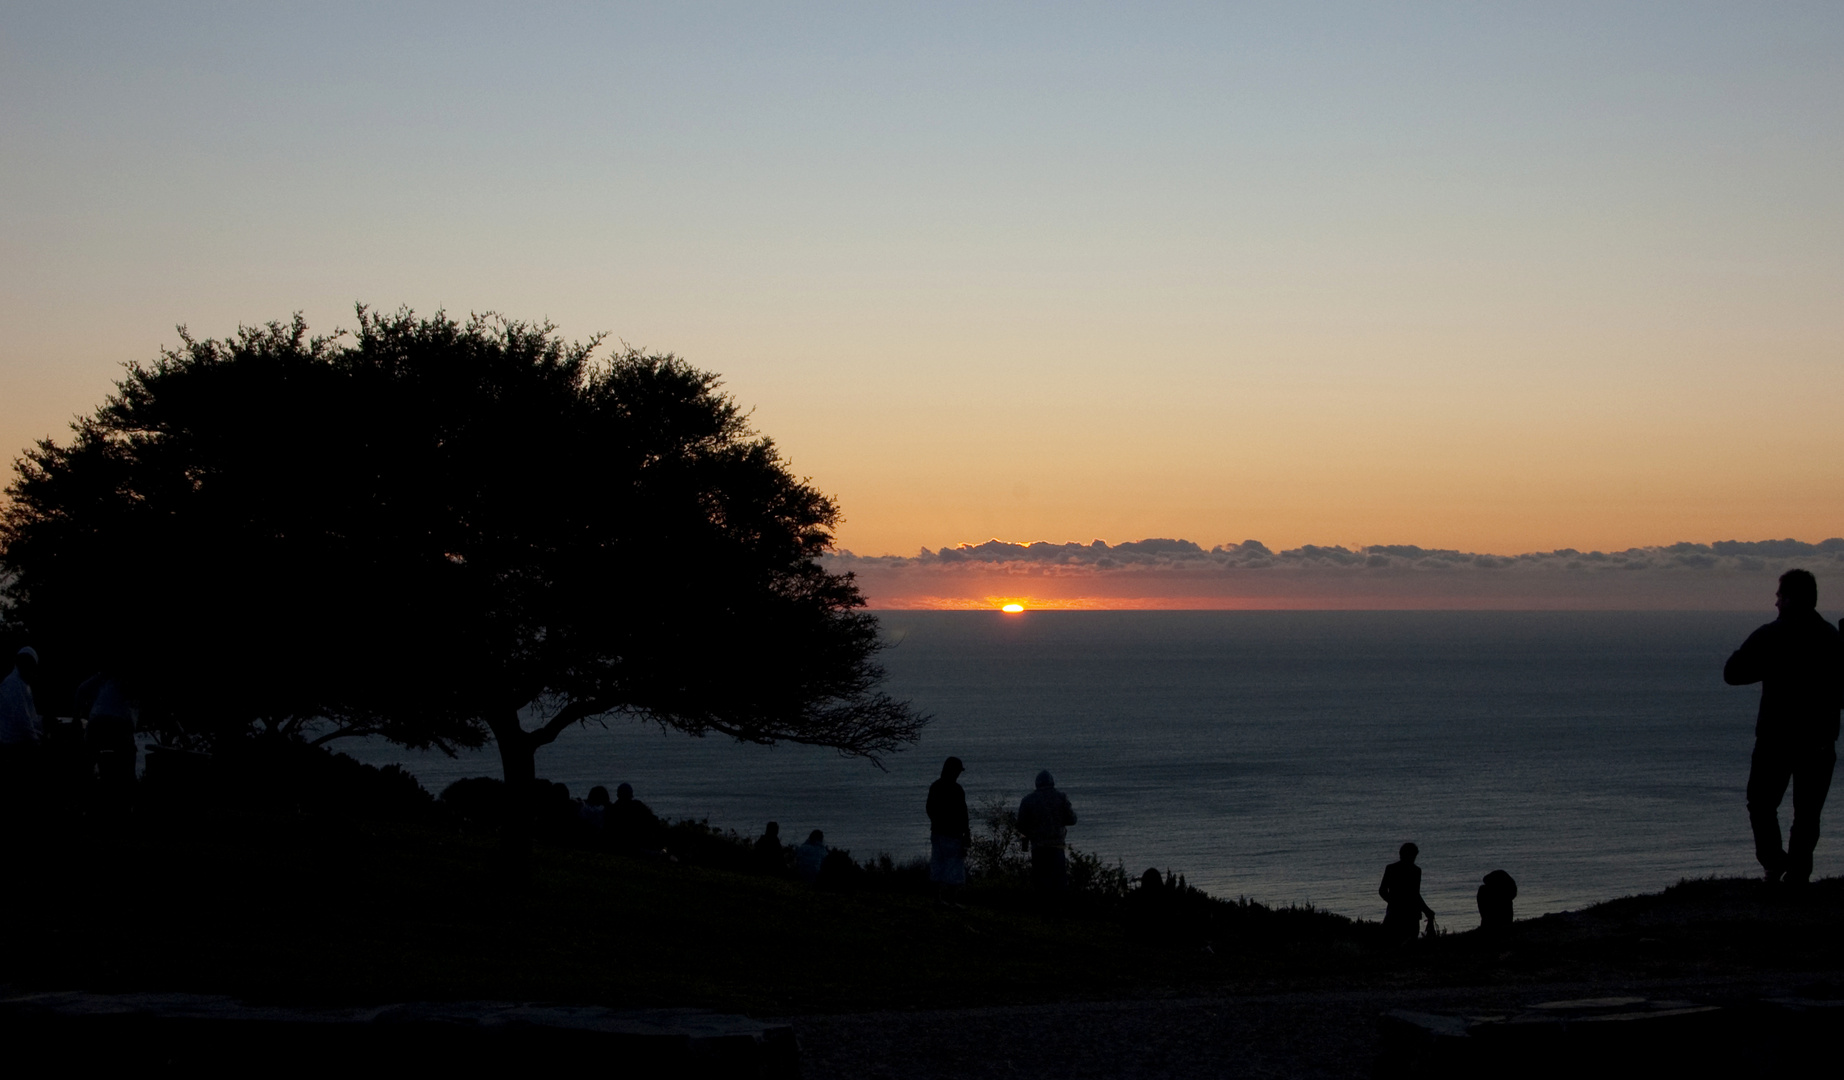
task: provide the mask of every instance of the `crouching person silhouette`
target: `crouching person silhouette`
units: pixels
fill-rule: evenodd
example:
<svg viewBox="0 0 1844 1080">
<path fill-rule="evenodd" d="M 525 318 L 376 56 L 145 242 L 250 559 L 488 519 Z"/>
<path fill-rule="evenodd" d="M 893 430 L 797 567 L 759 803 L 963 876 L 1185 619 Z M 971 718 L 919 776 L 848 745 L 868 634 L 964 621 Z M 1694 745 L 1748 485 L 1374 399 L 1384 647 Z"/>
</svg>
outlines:
<svg viewBox="0 0 1844 1080">
<path fill-rule="evenodd" d="M 1498 939 L 1509 933 L 1513 920 L 1513 902 L 1517 894 L 1516 882 L 1506 871 L 1499 869 L 1487 874 L 1477 892 L 1476 897 L 1481 920 L 1481 935 L 1493 939 Z"/>
</svg>

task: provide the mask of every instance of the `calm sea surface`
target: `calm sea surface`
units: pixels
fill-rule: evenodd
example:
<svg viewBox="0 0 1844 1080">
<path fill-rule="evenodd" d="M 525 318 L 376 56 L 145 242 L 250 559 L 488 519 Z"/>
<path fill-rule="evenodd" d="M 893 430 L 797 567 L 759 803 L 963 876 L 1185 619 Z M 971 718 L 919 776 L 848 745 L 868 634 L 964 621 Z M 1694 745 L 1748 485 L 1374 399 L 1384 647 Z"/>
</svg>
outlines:
<svg viewBox="0 0 1844 1080">
<path fill-rule="evenodd" d="M 887 760 L 888 772 L 814 748 L 767 748 L 682 736 L 630 721 L 573 731 L 539 754 L 539 772 L 583 795 L 591 784 L 627 782 L 662 816 L 700 818 L 753 835 L 770 818 L 792 839 L 815 827 L 859 857 L 886 851 L 903 858 L 926 853 L 925 790 L 948 753 L 964 758 L 969 801 L 1021 798 L 1039 768 L 1050 768 L 1080 815 L 1070 842 L 1129 868 L 1170 867 L 1215 894 L 1277 903 L 1306 902 L 1355 916 L 1381 917 L 1376 882 L 1405 839 L 1421 845 L 1425 897 L 1453 930 L 1478 924 L 1472 894 L 1485 872 L 1504 867 L 1519 881 L 1519 915 L 1563 910 L 1701 875 L 1755 873 L 1743 799 L 1758 689 L 1725 687 L 1720 665 L 1766 613 L 1042 612 L 884 612 L 890 689 L 936 717 L 917 747 Z M 403 762 L 434 792 L 460 776 L 499 774 L 492 751 L 455 759 L 371 744 L 343 748 L 368 762 Z M 1816 873 L 1844 873 L 1844 844 L 1821 840 Z"/>
</svg>

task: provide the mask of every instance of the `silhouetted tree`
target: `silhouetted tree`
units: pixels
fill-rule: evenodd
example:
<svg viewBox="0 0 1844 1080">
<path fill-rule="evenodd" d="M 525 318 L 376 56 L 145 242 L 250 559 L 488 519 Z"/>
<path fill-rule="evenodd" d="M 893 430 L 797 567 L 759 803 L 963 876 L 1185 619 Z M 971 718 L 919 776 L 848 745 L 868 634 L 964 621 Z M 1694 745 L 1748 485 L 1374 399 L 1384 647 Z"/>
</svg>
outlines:
<svg viewBox="0 0 1844 1080">
<path fill-rule="evenodd" d="M 630 350 L 596 360 L 598 341 L 564 343 L 547 324 L 360 310 L 356 333 L 311 338 L 300 316 L 215 341 L 189 337 L 148 365 L 131 365 L 106 404 L 75 424 L 69 446 L 43 440 L 21 457 L 0 522 L 0 552 L 10 617 L 42 643 L 131 675 L 166 729 L 207 743 L 266 730 L 315 740 L 371 732 L 413 747 L 497 745 L 509 785 L 532 779 L 535 752 L 572 724 L 618 712 L 693 733 L 823 745 L 873 760 L 914 740 L 924 719 L 879 691 L 878 632 L 852 579 L 817 565 L 837 518 L 835 503 L 792 474 L 711 375 L 670 356 Z"/>
</svg>

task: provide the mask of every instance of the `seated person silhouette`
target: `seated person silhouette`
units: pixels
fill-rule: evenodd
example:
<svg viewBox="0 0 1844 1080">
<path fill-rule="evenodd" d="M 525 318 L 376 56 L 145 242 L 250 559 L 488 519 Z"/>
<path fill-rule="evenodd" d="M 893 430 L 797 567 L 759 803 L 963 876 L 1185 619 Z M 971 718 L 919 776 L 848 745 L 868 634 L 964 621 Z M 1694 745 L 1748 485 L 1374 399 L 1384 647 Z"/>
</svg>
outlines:
<svg viewBox="0 0 1844 1080">
<path fill-rule="evenodd" d="M 777 822 L 771 821 L 766 824 L 763 834 L 754 844 L 751 855 L 751 863 L 756 872 L 771 875 L 781 875 L 785 869 L 785 849 L 779 838 L 779 826 Z"/>
<path fill-rule="evenodd" d="M 1513 920 L 1513 902 L 1517 894 L 1516 882 L 1506 871 L 1499 869 L 1487 874 L 1477 892 L 1477 904 L 1481 919 L 1481 930 L 1484 935 L 1495 937 L 1502 936 L 1510 930 Z"/>
<path fill-rule="evenodd" d="M 1168 936 L 1171 929 L 1170 920 L 1175 892 L 1168 887 L 1160 871 L 1149 867 L 1137 880 L 1137 887 L 1130 890 L 1125 898 L 1130 930 L 1139 936 L 1148 936 L 1162 939 Z"/>
<path fill-rule="evenodd" d="M 1415 863 L 1420 849 L 1412 842 L 1403 844 L 1399 850 L 1400 860 L 1386 867 L 1379 891 L 1387 906 L 1383 926 L 1388 939 L 1403 945 L 1412 944 L 1416 938 L 1421 917 L 1425 915 L 1431 928 L 1435 914 L 1425 903 L 1420 893 L 1421 869 Z"/>
<path fill-rule="evenodd" d="M 618 851 L 658 853 L 659 848 L 659 821 L 646 805 L 633 797 L 633 787 L 627 783 L 621 783 L 616 789 L 616 801 L 605 809 L 604 826 L 611 845 Z"/>
<path fill-rule="evenodd" d="M 599 837 L 603 835 L 607 820 L 607 810 L 610 805 L 609 792 L 605 786 L 597 785 L 591 788 L 583 804 L 579 809 L 579 819 L 585 829 L 593 836 Z"/>
<path fill-rule="evenodd" d="M 570 795 L 568 786 L 560 782 L 551 782 L 540 779 L 534 782 L 533 797 L 537 812 L 537 819 L 547 832 L 557 835 L 569 835 L 580 825 L 580 806 Z"/>
<path fill-rule="evenodd" d="M 818 881 L 828 853 L 822 830 L 815 829 L 810 834 L 806 841 L 794 849 L 793 853 L 796 875 L 804 882 L 811 884 Z"/>
</svg>

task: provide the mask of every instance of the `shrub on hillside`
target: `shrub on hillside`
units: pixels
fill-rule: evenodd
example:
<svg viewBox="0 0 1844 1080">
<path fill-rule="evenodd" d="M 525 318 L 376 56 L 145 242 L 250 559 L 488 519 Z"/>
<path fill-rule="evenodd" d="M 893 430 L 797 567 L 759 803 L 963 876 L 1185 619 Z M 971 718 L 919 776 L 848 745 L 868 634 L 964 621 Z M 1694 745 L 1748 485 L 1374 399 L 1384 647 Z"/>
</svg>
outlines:
<svg viewBox="0 0 1844 1080">
<path fill-rule="evenodd" d="M 969 885 L 1019 889 L 1030 888 L 1031 856 L 1025 848 L 1025 837 L 1018 828 L 1016 810 L 1002 797 L 995 796 L 982 801 L 976 812 L 978 827 L 968 851 Z M 1067 850 L 1069 894 L 1082 902 L 1111 906 L 1127 896 L 1129 880 L 1123 864 L 1108 865 L 1097 855 L 1070 846 Z"/>
<path fill-rule="evenodd" d="M 291 739 L 265 736 L 221 744 L 213 755 L 162 747 L 150 751 L 138 796 L 143 806 L 152 811 L 220 812 L 245 817 L 303 817 L 409 821 L 429 819 L 436 811 L 435 801 L 413 776 L 394 764 L 380 768 Z"/>
</svg>

